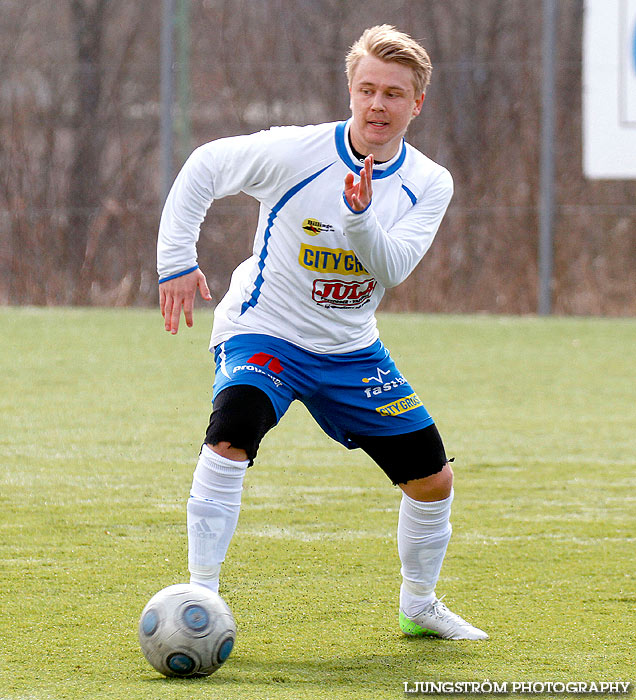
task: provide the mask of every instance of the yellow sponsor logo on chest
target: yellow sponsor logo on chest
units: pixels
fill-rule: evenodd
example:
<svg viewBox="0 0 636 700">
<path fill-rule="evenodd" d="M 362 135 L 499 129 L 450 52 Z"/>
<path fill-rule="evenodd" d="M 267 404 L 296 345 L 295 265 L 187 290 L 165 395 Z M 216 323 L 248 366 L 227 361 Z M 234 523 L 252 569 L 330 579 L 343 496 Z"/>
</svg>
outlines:
<svg viewBox="0 0 636 700">
<path fill-rule="evenodd" d="M 302 224 L 302 228 L 306 234 L 311 236 L 315 236 L 319 235 L 322 231 L 329 232 L 335 230 L 332 225 L 324 223 L 316 219 L 312 218 L 306 218 Z"/>
<path fill-rule="evenodd" d="M 412 394 L 385 405 L 376 408 L 375 410 L 382 415 L 387 416 L 396 416 L 424 405 L 416 393 L 412 393 Z"/>
<path fill-rule="evenodd" d="M 368 275 L 369 273 L 358 259 L 352 250 L 336 249 L 326 248 L 301 244 L 299 256 L 299 264 L 304 268 L 315 272 L 336 274 L 343 275 Z"/>
</svg>

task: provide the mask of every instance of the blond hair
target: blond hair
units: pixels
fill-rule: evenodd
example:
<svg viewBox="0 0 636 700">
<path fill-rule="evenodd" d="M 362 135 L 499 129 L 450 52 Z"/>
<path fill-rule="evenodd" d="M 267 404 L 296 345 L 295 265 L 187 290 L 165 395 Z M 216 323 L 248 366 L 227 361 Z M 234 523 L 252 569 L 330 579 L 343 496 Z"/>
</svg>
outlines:
<svg viewBox="0 0 636 700">
<path fill-rule="evenodd" d="M 411 67 L 413 74 L 413 81 L 416 97 L 424 93 L 430 81 L 432 70 L 430 59 L 425 49 L 408 35 L 398 30 L 393 26 L 385 24 L 372 27 L 365 30 L 361 36 L 351 47 L 346 57 L 346 73 L 349 85 L 351 87 L 355 71 L 360 59 L 367 55 L 371 55 L 386 61 L 393 61 Z"/>
</svg>

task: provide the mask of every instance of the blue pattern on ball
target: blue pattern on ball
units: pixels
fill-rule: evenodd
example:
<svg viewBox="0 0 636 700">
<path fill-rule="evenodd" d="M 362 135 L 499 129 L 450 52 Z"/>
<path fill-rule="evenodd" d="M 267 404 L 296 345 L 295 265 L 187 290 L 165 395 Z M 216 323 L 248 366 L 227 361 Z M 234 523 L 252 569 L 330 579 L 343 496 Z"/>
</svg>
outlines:
<svg viewBox="0 0 636 700">
<path fill-rule="evenodd" d="M 236 633 L 236 624 L 230 609 L 220 596 L 197 585 L 187 584 L 174 584 L 159 591 L 148 601 L 140 616 L 138 627 L 138 637 L 144 656 L 154 668 L 165 676 L 186 678 L 194 676 L 208 676 L 220 668 L 232 652 Z"/>
<path fill-rule="evenodd" d="M 190 605 L 183 611 L 183 620 L 188 627 L 194 631 L 199 632 L 206 628 L 209 623 L 209 616 L 207 611 L 200 605 Z"/>
<path fill-rule="evenodd" d="M 176 674 L 181 675 L 186 675 L 191 674 L 195 667 L 195 661 L 184 653 L 177 653 L 170 656 L 167 660 L 167 664 L 170 670 Z"/>
<path fill-rule="evenodd" d="M 234 642 L 233 638 L 227 638 L 223 643 L 220 648 L 218 656 L 221 663 L 225 662 L 229 656 L 233 648 Z"/>
<path fill-rule="evenodd" d="M 147 636 L 151 636 L 156 630 L 158 626 L 159 619 L 157 614 L 155 610 L 151 609 L 144 616 L 142 622 L 142 629 L 143 633 Z"/>
</svg>

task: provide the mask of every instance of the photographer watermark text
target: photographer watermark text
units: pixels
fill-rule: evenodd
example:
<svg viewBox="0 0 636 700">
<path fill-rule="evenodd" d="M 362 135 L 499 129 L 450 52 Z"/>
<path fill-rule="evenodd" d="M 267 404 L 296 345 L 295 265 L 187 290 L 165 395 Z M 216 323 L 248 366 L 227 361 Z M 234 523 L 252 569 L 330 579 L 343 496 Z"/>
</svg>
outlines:
<svg viewBox="0 0 636 700">
<path fill-rule="evenodd" d="M 503 695 L 526 694 L 556 694 L 625 695 L 630 693 L 632 683 L 623 681 L 505 681 L 499 682 L 486 679 L 481 681 L 407 681 L 403 682 L 404 694 L 423 695 L 439 694 L 443 695 L 460 694 L 499 694 Z"/>
</svg>

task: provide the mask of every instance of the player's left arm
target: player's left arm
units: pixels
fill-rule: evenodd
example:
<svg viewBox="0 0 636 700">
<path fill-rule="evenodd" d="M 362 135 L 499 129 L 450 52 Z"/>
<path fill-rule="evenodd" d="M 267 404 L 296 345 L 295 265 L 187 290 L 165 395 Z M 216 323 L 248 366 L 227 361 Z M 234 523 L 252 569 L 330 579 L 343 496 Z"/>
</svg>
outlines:
<svg viewBox="0 0 636 700">
<path fill-rule="evenodd" d="M 385 288 L 397 286 L 406 279 L 430 247 L 445 213 L 453 193 L 452 178 L 446 169 L 440 169 L 439 173 L 428 185 L 411 208 L 387 230 L 382 227 L 375 214 L 371 195 L 363 209 L 364 192 L 371 194 L 371 181 L 369 176 L 368 186 L 361 185 L 357 191 L 349 191 L 357 196 L 357 201 L 353 196 L 347 197 L 347 181 L 345 181 L 345 191 L 341 208 L 345 235 L 359 259 L 364 265 Z"/>
</svg>

